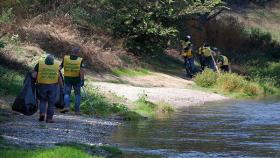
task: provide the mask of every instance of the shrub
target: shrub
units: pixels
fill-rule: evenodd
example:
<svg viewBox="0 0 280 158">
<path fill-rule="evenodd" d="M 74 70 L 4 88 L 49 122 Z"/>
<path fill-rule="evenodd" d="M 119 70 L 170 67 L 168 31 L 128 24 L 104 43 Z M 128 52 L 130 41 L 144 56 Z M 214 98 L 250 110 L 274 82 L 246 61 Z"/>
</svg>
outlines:
<svg viewBox="0 0 280 158">
<path fill-rule="evenodd" d="M 216 87 L 220 90 L 226 92 L 241 92 L 243 87 L 247 84 L 247 81 L 242 77 L 236 74 L 232 73 L 224 73 L 226 74 L 222 74 L 218 77 Z"/>
<path fill-rule="evenodd" d="M 262 94 L 263 91 L 262 90 L 260 86 L 253 82 L 247 81 L 245 78 L 234 73 L 226 73 L 220 75 L 217 80 L 216 88 L 224 92 L 236 92 L 242 94 L 240 95 L 252 96 L 256 96 Z"/>
<path fill-rule="evenodd" d="M 210 87 L 214 86 L 217 80 L 218 75 L 213 71 L 209 69 L 206 69 L 206 70 L 201 73 L 200 73 L 197 75 L 196 76 L 194 80 L 194 81 L 198 86 L 205 87 Z"/>
<path fill-rule="evenodd" d="M 264 94 L 265 94 L 265 92 L 273 93 L 274 89 L 272 89 L 266 86 L 264 87 L 260 85 L 255 82 L 247 80 L 244 77 L 234 73 L 223 73 L 219 75 L 218 75 L 214 72 L 209 70 L 205 70 L 205 71 L 198 75 L 195 79 L 195 83 L 200 86 L 203 87 L 212 87 L 217 90 L 226 93 L 235 93 L 239 95 L 237 96 L 258 96 Z"/>
</svg>

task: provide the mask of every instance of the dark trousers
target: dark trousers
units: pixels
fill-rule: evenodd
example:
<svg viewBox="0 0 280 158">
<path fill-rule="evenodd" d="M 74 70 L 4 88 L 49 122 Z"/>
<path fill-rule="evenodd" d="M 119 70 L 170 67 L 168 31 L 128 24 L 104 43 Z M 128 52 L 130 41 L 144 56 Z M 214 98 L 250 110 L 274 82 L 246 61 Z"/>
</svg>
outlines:
<svg viewBox="0 0 280 158">
<path fill-rule="evenodd" d="M 192 76 L 194 73 L 194 58 L 192 57 L 185 57 L 184 59 L 184 63 L 187 74 L 187 75 Z"/>
<path fill-rule="evenodd" d="M 224 65 L 222 66 L 221 67 L 221 71 L 225 72 L 229 72 L 229 66 L 228 65 Z"/>
<path fill-rule="evenodd" d="M 199 55 L 199 60 L 201 67 L 202 72 L 205 68 L 206 64 L 205 57 L 203 55 Z"/>
<path fill-rule="evenodd" d="M 46 111 L 46 106 L 48 103 L 47 112 L 47 119 L 52 119 L 54 114 L 54 106 L 56 101 L 57 89 L 58 84 L 39 84 L 38 87 L 38 98 L 40 101 L 39 107 L 40 113 L 40 114 L 44 115 Z"/>
</svg>

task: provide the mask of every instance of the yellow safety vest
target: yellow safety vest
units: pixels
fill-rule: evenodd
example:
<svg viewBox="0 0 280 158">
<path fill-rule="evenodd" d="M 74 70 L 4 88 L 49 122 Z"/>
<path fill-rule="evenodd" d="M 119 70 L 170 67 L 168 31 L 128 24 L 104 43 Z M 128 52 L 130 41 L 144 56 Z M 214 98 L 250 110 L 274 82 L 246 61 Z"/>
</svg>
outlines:
<svg viewBox="0 0 280 158">
<path fill-rule="evenodd" d="M 59 63 L 55 61 L 53 65 L 49 65 L 45 64 L 45 60 L 43 59 L 44 60 L 40 60 L 39 63 L 37 79 L 37 83 L 42 84 L 54 84 L 58 82 Z"/>
<path fill-rule="evenodd" d="M 71 57 L 67 55 L 67 56 L 64 57 L 64 76 L 71 77 L 79 77 L 80 75 L 80 67 L 82 60 L 83 59 L 79 57 L 75 60 L 71 60 L 70 58 Z"/>
<path fill-rule="evenodd" d="M 206 58 L 207 57 L 211 56 L 211 51 L 210 47 L 203 47 L 203 54 Z"/>
<path fill-rule="evenodd" d="M 183 57 L 192 57 L 192 49 L 187 49 L 189 50 L 185 50 L 182 54 Z"/>
<path fill-rule="evenodd" d="M 223 65 L 229 65 L 229 61 L 227 57 L 223 55 L 221 55 L 223 58 Z"/>
</svg>

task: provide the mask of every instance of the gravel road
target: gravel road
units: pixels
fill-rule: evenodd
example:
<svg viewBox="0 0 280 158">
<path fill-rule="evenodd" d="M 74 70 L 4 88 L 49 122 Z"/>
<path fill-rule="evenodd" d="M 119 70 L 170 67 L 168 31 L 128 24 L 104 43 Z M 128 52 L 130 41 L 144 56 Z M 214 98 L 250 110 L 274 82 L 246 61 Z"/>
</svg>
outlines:
<svg viewBox="0 0 280 158">
<path fill-rule="evenodd" d="M 24 147 L 47 147 L 55 145 L 56 143 L 71 142 L 75 142 L 94 145 L 106 144 L 107 140 L 110 136 L 114 127 L 120 123 L 114 120 L 99 119 L 81 116 L 66 115 L 58 114 L 54 116 L 55 123 L 51 124 L 47 124 L 43 122 L 38 122 L 38 116 L 37 114 L 33 116 L 15 115 L 11 115 L 9 121 L 4 123 L 0 123 L 0 133 L 2 133 L 2 137 L 6 139 L 9 144 L 18 145 Z"/>
</svg>

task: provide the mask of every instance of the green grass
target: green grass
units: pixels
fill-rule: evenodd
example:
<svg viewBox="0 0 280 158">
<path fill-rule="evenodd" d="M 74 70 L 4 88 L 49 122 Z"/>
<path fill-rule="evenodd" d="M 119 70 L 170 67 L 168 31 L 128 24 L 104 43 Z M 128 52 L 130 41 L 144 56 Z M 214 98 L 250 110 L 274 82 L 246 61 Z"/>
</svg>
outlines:
<svg viewBox="0 0 280 158">
<path fill-rule="evenodd" d="M 1 158 L 104 158 L 105 156 L 110 158 L 111 157 L 119 157 L 124 153 L 116 147 L 115 147 L 107 145 L 99 146 L 82 144 L 80 143 L 59 143 L 55 145 L 57 146 L 50 148 L 42 148 L 28 149 L 15 146 L 8 145 L 2 137 L 0 137 L 0 148 L 1 146 L 0 152 Z"/>
<path fill-rule="evenodd" d="M 113 74 L 117 76 L 126 76 L 130 77 L 141 76 L 149 75 L 151 72 L 148 70 L 143 68 L 139 68 L 137 69 L 118 69 L 112 70 L 112 74 Z"/>
<path fill-rule="evenodd" d="M 17 95 L 19 92 L 22 86 L 24 78 L 24 76 L 18 72 L 5 68 L 0 66 L 0 94 L 5 95 Z"/>
<path fill-rule="evenodd" d="M 45 149 L 32 150 L 22 149 L 12 149 L 0 150 L 0 153 L 1 157 L 6 158 L 101 158 L 103 157 L 96 156 L 92 156 L 78 149 L 71 147 L 53 147 L 55 148 Z"/>
<path fill-rule="evenodd" d="M 109 155 L 105 157 L 118 157 L 122 155 L 123 154 L 121 150 L 116 147 L 107 145 L 98 146 L 94 145 L 90 145 L 78 143 L 71 142 L 69 143 L 60 143 L 56 144 L 57 146 L 64 147 L 71 147 L 77 149 L 78 149 L 87 153 L 91 155 L 100 155 L 100 153 L 103 154 Z"/>
<path fill-rule="evenodd" d="M 88 115 L 107 116 L 112 115 L 116 115 L 120 116 L 125 120 L 131 121 L 144 119 L 143 118 L 140 114 L 130 110 L 126 105 L 118 103 L 112 103 L 104 96 L 100 93 L 99 92 L 97 88 L 86 88 L 87 93 L 88 97 L 87 98 L 84 94 L 82 97 L 83 97 L 81 105 L 81 112 Z"/>
<path fill-rule="evenodd" d="M 150 101 L 147 100 L 147 96 L 144 94 L 143 94 L 139 96 L 139 99 L 135 102 L 136 108 L 135 106 L 134 111 L 144 116 L 149 117 L 156 117 L 172 113 L 173 111 L 174 113 L 174 108 L 170 105 L 168 103 L 162 102 L 154 103 Z"/>
</svg>

